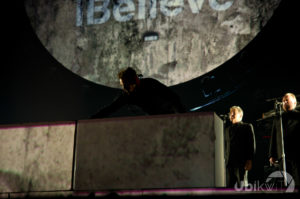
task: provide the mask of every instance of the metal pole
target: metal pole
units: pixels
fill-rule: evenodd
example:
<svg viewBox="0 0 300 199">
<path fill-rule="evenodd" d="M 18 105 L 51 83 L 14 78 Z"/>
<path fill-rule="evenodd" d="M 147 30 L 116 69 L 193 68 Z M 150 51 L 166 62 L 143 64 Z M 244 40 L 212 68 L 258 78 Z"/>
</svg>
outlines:
<svg viewBox="0 0 300 199">
<path fill-rule="evenodd" d="M 284 180 L 284 184 L 287 188 L 287 179 L 286 164 L 285 154 L 284 145 L 283 127 L 282 120 L 282 108 L 281 110 L 282 103 L 280 103 L 276 102 L 276 103 L 279 108 L 278 107 L 279 111 L 279 115 L 280 125 L 281 137 L 282 153 L 282 158 L 283 170 Z"/>
</svg>

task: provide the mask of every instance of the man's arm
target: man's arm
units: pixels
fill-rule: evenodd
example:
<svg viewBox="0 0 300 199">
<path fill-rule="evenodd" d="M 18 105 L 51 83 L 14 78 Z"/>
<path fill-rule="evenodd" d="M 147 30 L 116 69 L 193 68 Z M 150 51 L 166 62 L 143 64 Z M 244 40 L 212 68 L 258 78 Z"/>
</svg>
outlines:
<svg viewBox="0 0 300 199">
<path fill-rule="evenodd" d="M 173 108 L 176 109 L 175 112 L 182 113 L 186 112 L 186 110 L 182 103 L 181 102 L 180 97 L 170 88 L 156 80 L 155 79 L 155 84 L 153 86 L 154 88 L 160 96 L 161 97 L 168 101 L 172 104 Z"/>
<path fill-rule="evenodd" d="M 115 100 L 110 104 L 102 108 L 95 114 L 90 117 L 90 119 L 101 118 L 109 116 L 111 114 L 120 108 L 127 103 L 128 103 L 128 98 L 127 94 L 123 93 L 119 96 L 120 97 L 115 98 Z"/>
</svg>

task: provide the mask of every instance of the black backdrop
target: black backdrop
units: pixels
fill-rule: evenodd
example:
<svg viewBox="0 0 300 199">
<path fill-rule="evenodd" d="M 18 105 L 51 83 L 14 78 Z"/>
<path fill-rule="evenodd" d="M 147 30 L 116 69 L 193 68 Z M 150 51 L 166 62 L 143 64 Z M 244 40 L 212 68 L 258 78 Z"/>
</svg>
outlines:
<svg viewBox="0 0 300 199">
<path fill-rule="evenodd" d="M 227 113 L 230 106 L 239 104 L 245 111 L 244 121 L 254 123 L 259 153 L 267 149 L 269 132 L 269 120 L 256 121 L 262 117 L 262 113 L 267 112 L 273 109 L 273 101 L 268 102 L 267 99 L 280 97 L 288 91 L 300 95 L 299 64 L 299 14 L 296 0 L 283 0 L 271 19 L 256 38 L 239 53 L 221 66 L 207 74 L 182 84 L 170 87 L 180 95 L 183 102 L 188 109 L 196 108 L 195 111 L 213 111 L 219 114 Z M 106 87 L 86 80 L 74 74 L 57 62 L 41 44 L 31 27 L 21 0 L 17 1 L 6 1 L 1 4 L 2 12 L 1 41 L 1 86 L 0 109 L 0 124 L 13 124 L 75 120 L 86 119 L 103 105 L 110 103 L 120 90 Z M 136 115 L 125 107 L 111 117 Z M 257 157 L 266 164 L 266 152 Z"/>
</svg>

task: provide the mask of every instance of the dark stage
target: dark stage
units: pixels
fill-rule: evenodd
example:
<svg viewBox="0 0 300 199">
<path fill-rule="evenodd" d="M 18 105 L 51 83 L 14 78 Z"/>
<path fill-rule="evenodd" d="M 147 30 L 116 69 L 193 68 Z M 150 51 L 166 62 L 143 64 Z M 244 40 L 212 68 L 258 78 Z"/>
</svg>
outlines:
<svg viewBox="0 0 300 199">
<path fill-rule="evenodd" d="M 269 166 L 268 155 L 275 101 L 281 101 L 282 96 L 286 93 L 294 93 L 299 101 L 300 97 L 299 59 L 299 21 L 298 0 L 282 0 L 271 18 L 256 36 L 243 48 L 231 58 L 216 68 L 203 75 L 178 84 L 171 85 L 170 88 L 179 95 L 189 114 L 199 114 L 214 113 L 219 116 L 226 115 L 232 105 L 240 105 L 244 111 L 243 121 L 253 124 L 256 140 L 256 152 L 253 168 L 249 177 L 251 183 L 264 182 L 274 168 Z M 50 124 L 63 123 L 74 124 L 71 131 L 77 133 L 77 122 L 88 120 L 99 108 L 108 104 L 120 93 L 121 89 L 107 86 L 85 79 L 66 68 L 45 48 L 32 27 L 26 12 L 23 0 L 16 1 L 6 1 L 2 3 L 2 44 L 1 63 L 0 129 L 7 129 L 19 126 L 46 126 Z M 87 197 L 91 198 L 98 197 L 116 198 L 137 197 L 174 197 L 231 198 L 294 198 L 298 196 L 298 190 L 287 194 L 285 190 L 255 189 L 239 191 L 222 188 L 192 188 L 188 187 L 184 189 L 146 189 L 138 190 L 130 189 L 90 191 L 74 191 L 72 186 L 72 190 L 44 192 L 0 192 L 0 197 L 21 198 L 26 197 L 30 198 L 40 197 L 49 198 L 54 197 L 58 198 L 63 197 L 77 198 Z M 104 120 L 124 120 L 121 118 L 146 117 L 143 111 L 134 107 L 125 106 L 112 114 Z M 8 176 L 0 168 L 0 181 Z M 29 136 L 21 139 L 29 140 Z M 13 136 L 12 140 L 19 138 Z M 298 150 L 297 145 L 294 150 Z"/>
</svg>

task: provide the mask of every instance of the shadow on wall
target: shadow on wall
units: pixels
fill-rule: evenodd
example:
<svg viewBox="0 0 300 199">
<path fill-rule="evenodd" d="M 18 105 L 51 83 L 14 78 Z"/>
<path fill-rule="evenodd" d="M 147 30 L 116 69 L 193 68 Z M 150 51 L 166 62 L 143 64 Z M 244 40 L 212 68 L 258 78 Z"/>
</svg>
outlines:
<svg viewBox="0 0 300 199">
<path fill-rule="evenodd" d="M 32 180 L 25 179 L 19 174 L 12 171 L 2 171 L 4 170 L 0 171 L 0 193 L 3 192 L 21 192 L 30 190 L 32 185 Z"/>
</svg>

